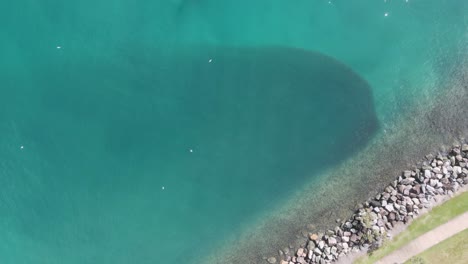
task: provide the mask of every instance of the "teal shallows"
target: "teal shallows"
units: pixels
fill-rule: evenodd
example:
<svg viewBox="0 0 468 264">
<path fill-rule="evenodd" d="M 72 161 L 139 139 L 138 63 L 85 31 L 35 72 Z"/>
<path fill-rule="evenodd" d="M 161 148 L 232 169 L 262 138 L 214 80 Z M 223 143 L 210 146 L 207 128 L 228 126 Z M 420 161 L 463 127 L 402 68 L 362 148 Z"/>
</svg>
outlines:
<svg viewBox="0 0 468 264">
<path fill-rule="evenodd" d="M 367 1 L 330 1 L 235 0 L 220 1 L 210 0 L 125 1 L 89 0 L 71 2 L 51 0 L 0 1 L 0 263 L 152 263 L 185 261 L 188 257 L 216 251 L 220 240 L 238 231 L 234 228 L 241 224 L 248 229 L 251 218 L 274 209 L 276 201 L 288 198 L 301 184 L 320 177 L 319 170 L 333 166 L 359 148 L 375 129 L 375 111 L 382 128 L 392 126 L 392 118 L 400 116 L 415 103 L 432 96 L 443 80 L 452 78 L 451 70 L 465 49 L 467 1 L 451 0 Z M 347 148 L 343 143 L 354 137 L 355 127 L 363 131 L 362 140 Z M 350 67 L 324 57 L 320 53 L 332 56 Z M 318 66 L 331 68 L 321 75 Z M 372 96 L 362 79 L 372 86 Z"/>
<path fill-rule="evenodd" d="M 352 154 L 370 138 L 377 128 L 370 86 L 349 68 L 329 57 L 304 50 L 279 47 L 246 48 L 204 47 L 182 49 L 171 57 L 154 55 L 138 59 L 134 53 L 116 65 L 96 56 L 81 55 L 80 59 L 67 61 L 58 56 L 32 67 L 30 84 L 17 83 L 7 88 L 1 104 L 5 107 L 2 145 L 6 146 L 2 181 L 12 188 L 3 193 L 14 206 L 1 207 L 9 226 L 4 228 L 15 235 L 2 241 L 0 251 L 11 262 L 31 261 L 42 264 L 41 255 L 48 257 L 46 263 L 86 263 L 97 262 L 128 263 L 133 260 L 143 263 L 155 263 L 163 256 L 171 264 L 196 256 L 233 231 L 259 211 L 271 208 L 277 199 L 284 198 L 308 178 Z M 15 249 L 22 249 L 32 242 L 26 254 L 15 255 Z"/>
</svg>

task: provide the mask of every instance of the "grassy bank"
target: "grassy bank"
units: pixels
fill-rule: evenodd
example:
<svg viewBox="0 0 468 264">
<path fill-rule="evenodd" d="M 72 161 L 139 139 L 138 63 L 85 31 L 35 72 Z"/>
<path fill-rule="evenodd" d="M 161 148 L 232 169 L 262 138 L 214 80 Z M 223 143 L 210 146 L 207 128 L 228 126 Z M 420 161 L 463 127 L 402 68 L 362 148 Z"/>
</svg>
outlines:
<svg viewBox="0 0 468 264">
<path fill-rule="evenodd" d="M 393 239 L 387 242 L 384 246 L 370 254 L 358 259 L 353 263 L 358 264 L 370 264 L 375 262 L 383 257 L 400 248 L 419 236 L 457 216 L 460 215 L 468 210 L 468 191 L 461 194 L 434 208 L 429 212 L 422 216 L 416 219 L 402 232 Z"/>
<path fill-rule="evenodd" d="M 461 264 L 466 263 L 468 259 L 468 229 L 465 230 L 441 242 L 409 260 L 404 264 L 419 264 L 440 263 Z"/>
</svg>

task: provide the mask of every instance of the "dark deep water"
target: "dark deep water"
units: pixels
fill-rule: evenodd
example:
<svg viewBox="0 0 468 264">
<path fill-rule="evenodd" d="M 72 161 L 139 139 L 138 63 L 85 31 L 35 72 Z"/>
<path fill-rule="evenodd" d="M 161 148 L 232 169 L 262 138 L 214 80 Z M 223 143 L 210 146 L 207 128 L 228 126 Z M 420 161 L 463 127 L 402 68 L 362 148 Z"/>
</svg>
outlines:
<svg viewBox="0 0 468 264">
<path fill-rule="evenodd" d="M 258 212 L 268 208 L 314 174 L 338 162 L 360 148 L 375 132 L 377 125 L 370 86 L 349 68 L 335 60 L 318 53 L 282 47 L 242 48 L 210 47 L 192 47 L 167 56 L 149 55 L 138 57 L 122 54 L 119 63 L 112 63 L 105 58 L 89 57 L 84 54 L 77 60 L 65 59 L 62 54 L 48 56 L 48 60 L 31 62 L 28 82 L 19 79 L 4 90 L 1 133 L 4 148 L 3 179 L 5 201 L 0 209 L 5 215 L 4 221 L 13 236 L 4 238 L 0 253 L 9 261 L 42 262 L 35 257 L 44 253 L 48 264 L 65 260 L 69 263 L 128 263 L 134 259 L 139 263 L 155 263 L 163 254 L 169 262 L 181 261 L 207 250 L 199 244 L 210 245 L 232 232 Z M 24 252 L 28 245 L 31 254 L 12 255 L 16 248 Z M 80 254 L 71 253 L 80 248 Z"/>
</svg>

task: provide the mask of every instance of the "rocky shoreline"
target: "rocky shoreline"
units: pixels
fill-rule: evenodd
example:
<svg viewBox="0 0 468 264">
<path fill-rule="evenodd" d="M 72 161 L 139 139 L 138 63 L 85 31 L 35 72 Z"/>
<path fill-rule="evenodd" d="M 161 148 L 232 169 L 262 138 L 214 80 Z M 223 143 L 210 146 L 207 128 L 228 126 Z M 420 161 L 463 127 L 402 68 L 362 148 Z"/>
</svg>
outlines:
<svg viewBox="0 0 468 264">
<path fill-rule="evenodd" d="M 358 209 L 350 219 L 343 221 L 336 219 L 340 225 L 323 233 L 314 234 L 310 233 L 306 244 L 299 248 L 287 247 L 278 251 L 279 256 L 264 258 L 266 262 L 271 264 L 278 263 L 283 264 L 332 263 L 352 252 L 362 252 L 376 249 L 390 236 L 389 232 L 399 223 L 408 223 L 419 214 L 421 210 L 432 206 L 431 201 L 436 201 L 442 197 L 446 196 L 450 197 L 462 187 L 468 184 L 468 144 L 454 145 L 448 154 L 428 155 L 422 165 L 410 170 L 406 170 L 380 193 L 363 204 L 358 205 Z"/>
</svg>

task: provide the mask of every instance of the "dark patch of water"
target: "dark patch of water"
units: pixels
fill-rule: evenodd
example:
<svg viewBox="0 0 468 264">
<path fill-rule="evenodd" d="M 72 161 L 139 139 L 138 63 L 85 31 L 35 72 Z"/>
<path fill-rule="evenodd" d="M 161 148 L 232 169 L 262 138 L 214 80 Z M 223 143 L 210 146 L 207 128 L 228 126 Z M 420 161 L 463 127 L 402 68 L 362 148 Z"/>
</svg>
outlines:
<svg viewBox="0 0 468 264">
<path fill-rule="evenodd" d="M 34 61 L 28 74 L 32 82 L 12 81 L 8 84 L 18 83 L 19 87 L 8 87 L 2 100 L 5 124 L 15 124 L 15 134 L 4 126 L 2 144 L 13 138 L 21 140 L 28 148 L 20 155 L 30 155 L 30 160 L 19 161 L 16 153 L 4 153 L 5 162 L 26 168 L 39 181 L 31 185 L 26 176 L 7 180 L 16 187 L 8 196 L 19 205 L 15 208 L 0 207 L 0 211 L 14 219 L 15 228 L 11 229 L 39 244 L 45 244 L 64 263 L 111 260 L 115 263 L 126 263 L 130 260 L 140 263 L 153 263 L 162 258 L 173 263 L 204 252 L 203 244 L 209 247 L 236 230 L 258 212 L 273 207 L 276 201 L 285 198 L 299 186 L 321 171 L 337 164 L 360 149 L 372 136 L 378 127 L 370 86 L 348 67 L 333 59 L 318 53 L 282 47 L 244 48 L 212 47 L 199 47 L 178 50 L 169 56 L 124 54 L 117 60 L 91 55 L 70 56 L 56 55 Z M 65 253 L 72 247 L 81 247 L 83 251 L 74 256 Z"/>
</svg>

